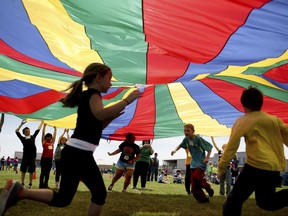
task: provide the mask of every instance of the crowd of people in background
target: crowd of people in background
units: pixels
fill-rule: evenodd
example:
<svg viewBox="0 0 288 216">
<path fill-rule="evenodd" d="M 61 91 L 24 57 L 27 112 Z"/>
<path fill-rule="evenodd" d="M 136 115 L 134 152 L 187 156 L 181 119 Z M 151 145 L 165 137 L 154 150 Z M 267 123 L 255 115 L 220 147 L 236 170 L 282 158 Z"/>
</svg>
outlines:
<svg viewBox="0 0 288 216">
<path fill-rule="evenodd" d="M 6 160 L 4 155 L 1 159 L 0 164 L 0 171 L 7 171 L 9 172 L 13 170 L 17 175 L 18 173 L 18 166 L 19 162 L 18 157 L 12 158 L 11 159 L 9 155 Z"/>
</svg>

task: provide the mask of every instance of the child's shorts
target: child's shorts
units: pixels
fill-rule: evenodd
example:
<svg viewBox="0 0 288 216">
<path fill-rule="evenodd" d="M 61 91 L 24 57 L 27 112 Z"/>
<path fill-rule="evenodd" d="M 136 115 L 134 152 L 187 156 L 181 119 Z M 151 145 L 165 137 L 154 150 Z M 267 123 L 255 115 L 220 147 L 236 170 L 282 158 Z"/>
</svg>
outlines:
<svg viewBox="0 0 288 216">
<path fill-rule="evenodd" d="M 121 170 L 130 169 L 135 169 L 135 163 L 131 164 L 129 164 L 120 160 L 119 159 L 116 165 L 117 168 Z"/>
</svg>

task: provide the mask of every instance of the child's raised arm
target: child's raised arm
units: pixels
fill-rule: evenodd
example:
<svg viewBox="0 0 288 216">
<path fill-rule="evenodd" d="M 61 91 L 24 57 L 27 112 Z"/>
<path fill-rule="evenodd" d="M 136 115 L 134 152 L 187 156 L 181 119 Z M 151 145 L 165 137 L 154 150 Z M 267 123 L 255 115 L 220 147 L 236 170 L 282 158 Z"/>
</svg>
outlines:
<svg viewBox="0 0 288 216">
<path fill-rule="evenodd" d="M 220 150 L 214 140 L 214 138 L 215 137 L 211 136 L 212 143 L 215 148 L 216 148 L 217 152 L 221 151 Z"/>
</svg>

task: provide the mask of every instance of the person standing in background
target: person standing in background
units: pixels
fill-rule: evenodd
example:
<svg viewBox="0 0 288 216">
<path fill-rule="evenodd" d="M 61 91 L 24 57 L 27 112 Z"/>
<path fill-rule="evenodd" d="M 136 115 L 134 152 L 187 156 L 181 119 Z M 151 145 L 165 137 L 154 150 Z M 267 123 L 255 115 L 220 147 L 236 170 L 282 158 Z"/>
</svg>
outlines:
<svg viewBox="0 0 288 216">
<path fill-rule="evenodd" d="M 190 166 L 192 158 L 188 148 L 186 149 L 185 150 L 186 154 L 185 167 L 186 167 L 185 174 L 185 188 L 188 195 L 192 194 L 191 193 L 191 171 Z M 179 145 L 174 149 L 177 151 L 182 147 Z"/>
<path fill-rule="evenodd" d="M 3 123 L 4 125 L 4 113 L 1 113 L 0 126 L 0 132 L 1 134 Z M 0 164 L 0 172 L 2 167 Z M 0 147 L 0 153 L 1 151 L 1 145 Z"/>
<path fill-rule="evenodd" d="M 60 185 L 59 183 L 61 174 L 61 153 L 63 149 L 66 144 L 67 140 L 71 137 L 69 137 L 69 129 L 64 129 L 64 130 L 63 134 L 59 137 L 58 142 L 54 155 L 55 164 L 56 168 L 55 177 L 55 186 L 58 190 Z M 67 137 L 64 137 L 65 133 L 67 133 Z"/>
<path fill-rule="evenodd" d="M 151 171 L 152 167 L 152 163 L 153 163 L 151 156 L 149 159 L 149 165 L 146 177 L 146 181 L 150 181 Z"/>
<path fill-rule="evenodd" d="M 18 174 L 18 164 L 19 162 L 18 157 L 15 157 L 13 161 L 14 169 L 15 173 Z"/>
<path fill-rule="evenodd" d="M 39 188 L 49 188 L 48 185 L 50 174 L 50 173 L 52 166 L 53 155 L 54 149 L 54 145 L 56 137 L 57 130 L 55 126 L 54 125 L 54 130 L 53 137 L 51 133 L 44 134 L 46 133 L 46 128 L 47 124 L 45 123 L 43 127 L 42 136 L 42 144 L 43 150 L 40 163 L 41 168 L 41 172 L 39 182 Z"/>
<path fill-rule="evenodd" d="M 3 171 L 4 171 L 5 163 L 5 157 L 4 155 L 1 159 L 1 163 L 0 170 Z"/>
<path fill-rule="evenodd" d="M 232 177 L 230 167 L 231 169 L 230 165 L 231 164 L 227 165 L 227 168 L 225 173 L 223 173 L 219 179 L 220 181 L 220 195 L 225 195 L 225 191 L 228 196 L 231 190 L 231 181 Z M 219 162 L 222 156 L 225 151 L 227 144 L 223 144 L 222 146 L 222 150 L 218 148 L 217 144 L 216 143 L 213 136 L 211 138 L 213 146 L 215 147 L 218 153 L 218 162 Z M 225 189 L 225 182 L 226 184 L 226 192 Z"/>
<path fill-rule="evenodd" d="M 142 148 L 140 150 L 140 156 L 137 160 L 135 165 L 135 169 L 133 175 L 133 184 L 132 188 L 135 189 L 137 186 L 138 180 L 140 175 L 141 181 L 141 189 L 145 189 L 146 185 L 147 172 L 148 172 L 150 161 L 150 154 L 151 156 L 154 152 L 153 148 L 151 147 L 150 140 L 143 140 L 142 144 Z"/>
<path fill-rule="evenodd" d="M 25 185 L 25 177 L 27 170 L 29 174 L 29 182 L 28 189 L 32 189 L 33 173 L 35 172 L 36 166 L 36 161 L 37 151 L 36 147 L 35 140 L 41 129 L 44 123 L 42 120 L 37 130 L 36 129 L 33 135 L 30 134 L 30 128 L 26 127 L 21 132 L 25 135 L 23 136 L 21 135 L 19 131 L 22 126 L 26 123 L 26 120 L 22 120 L 20 125 L 19 126 L 15 131 L 18 138 L 19 138 L 23 145 L 23 155 L 21 164 L 20 168 L 21 174 L 21 182 L 24 187 Z"/>
<path fill-rule="evenodd" d="M 1 134 L 3 123 L 4 125 L 4 113 L 1 113 L 0 126 L 0 132 Z"/>
<path fill-rule="evenodd" d="M 233 159 L 232 158 L 230 162 L 231 172 L 232 179 L 231 180 L 231 185 L 234 185 L 238 177 L 239 174 L 238 157 L 236 153 L 235 156 Z"/>
<path fill-rule="evenodd" d="M 151 173 L 151 181 L 153 181 L 153 176 L 155 181 L 159 180 L 158 179 L 158 175 L 159 163 L 158 157 L 157 159 L 158 153 L 154 153 L 154 157 L 152 158 Z"/>
<path fill-rule="evenodd" d="M 11 159 L 9 155 L 6 160 L 6 171 L 10 172 L 11 166 Z"/>
</svg>

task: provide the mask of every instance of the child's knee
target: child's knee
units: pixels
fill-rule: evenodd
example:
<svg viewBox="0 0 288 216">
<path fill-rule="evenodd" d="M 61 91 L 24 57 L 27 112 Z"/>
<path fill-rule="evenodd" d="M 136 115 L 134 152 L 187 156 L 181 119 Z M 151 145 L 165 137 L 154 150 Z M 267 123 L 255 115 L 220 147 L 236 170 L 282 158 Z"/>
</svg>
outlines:
<svg viewBox="0 0 288 216">
<path fill-rule="evenodd" d="M 72 197 L 64 197 L 60 195 L 54 191 L 54 194 L 52 199 L 51 202 L 48 203 L 49 206 L 58 207 L 63 208 L 61 207 L 66 207 L 70 205 L 73 199 L 73 195 Z"/>
</svg>

